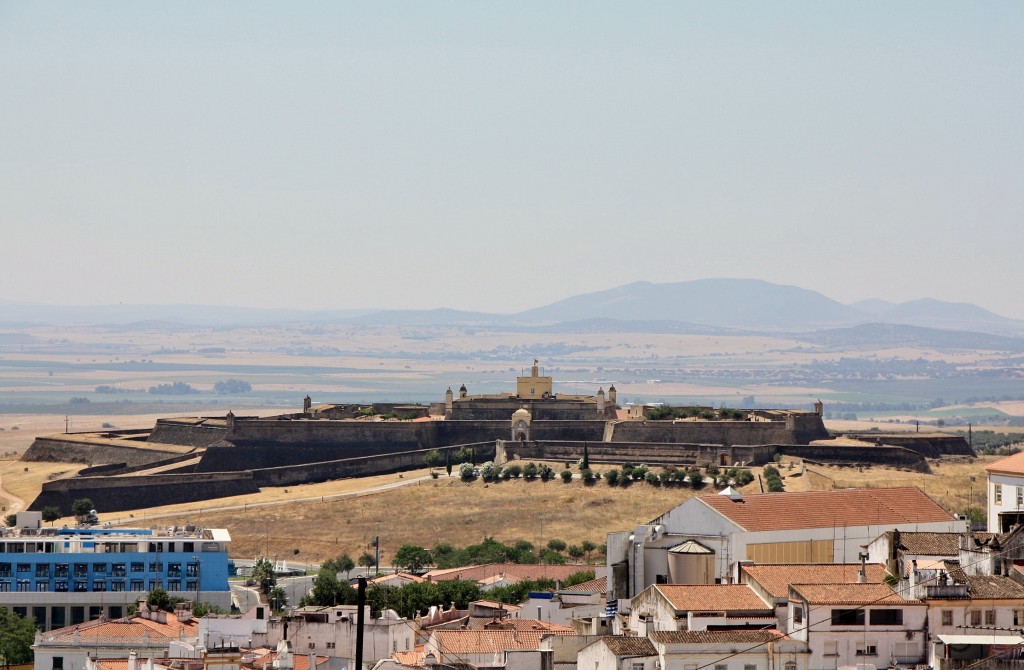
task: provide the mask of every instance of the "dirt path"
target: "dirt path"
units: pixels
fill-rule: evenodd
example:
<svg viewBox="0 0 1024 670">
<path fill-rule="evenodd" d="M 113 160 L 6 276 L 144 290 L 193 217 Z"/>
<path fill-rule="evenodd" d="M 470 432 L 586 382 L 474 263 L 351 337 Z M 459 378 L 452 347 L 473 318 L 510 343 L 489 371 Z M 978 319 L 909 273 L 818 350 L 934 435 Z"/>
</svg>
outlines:
<svg viewBox="0 0 1024 670">
<path fill-rule="evenodd" d="M 4 506 L 4 513 L 5 515 L 17 513 L 18 512 L 24 510 L 26 505 L 24 500 L 8 492 L 3 489 L 3 479 L 0 475 L 0 497 L 4 498 L 7 502 Z"/>
</svg>

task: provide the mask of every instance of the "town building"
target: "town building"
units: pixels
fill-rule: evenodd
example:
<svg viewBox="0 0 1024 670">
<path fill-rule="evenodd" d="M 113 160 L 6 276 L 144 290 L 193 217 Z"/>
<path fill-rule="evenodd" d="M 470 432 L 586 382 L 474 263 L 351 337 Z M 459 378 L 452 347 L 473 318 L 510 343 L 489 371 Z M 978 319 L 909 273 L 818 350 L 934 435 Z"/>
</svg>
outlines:
<svg viewBox="0 0 1024 670">
<path fill-rule="evenodd" d="M 136 670 L 144 670 L 144 660 L 172 656 L 194 657 L 199 638 L 199 625 L 187 607 L 180 607 L 174 612 L 150 610 L 143 603 L 141 608 L 135 615 L 114 620 L 102 618 L 37 634 L 33 648 L 35 659 L 35 670 L 82 670 L 86 665 L 86 659 L 128 659 L 131 653 L 135 654 L 135 660 L 141 659 Z"/>
<path fill-rule="evenodd" d="M 923 664 L 926 657 L 926 637 L 927 605 L 922 601 L 904 598 L 886 584 L 794 584 L 790 586 L 790 602 L 787 626 L 790 638 L 806 642 L 809 654 L 808 667 L 812 670 L 834 670 L 842 666 L 894 667 Z"/>
<path fill-rule="evenodd" d="M 112 528 L 105 527 L 55 528 L 42 526 L 41 512 L 19 512 L 15 527 L 0 529 L 0 604 L 23 616 L 32 618 L 39 629 L 47 631 L 104 617 L 117 620 L 126 614 L 129 606 L 156 588 L 163 588 L 172 597 L 209 603 L 223 609 L 229 609 L 231 604 L 228 576 L 228 550 L 230 535 L 225 529 L 204 529 L 193 526 L 154 529 Z"/>
<path fill-rule="evenodd" d="M 989 464 L 985 468 L 987 475 L 987 507 L 988 531 L 994 533 L 1006 533 L 1016 526 L 1024 524 L 1024 452 L 1020 452 Z"/>
<path fill-rule="evenodd" d="M 889 529 L 920 531 L 959 532 L 966 530 L 966 521 L 956 519 L 916 487 L 878 489 L 861 489 L 753 494 L 741 494 L 729 487 L 720 494 L 694 497 L 657 518 L 632 530 L 608 534 L 607 568 L 610 579 L 610 599 L 618 599 L 621 612 L 627 600 L 653 584 L 704 583 L 732 581 L 736 562 L 775 563 L 858 563 L 861 548 Z M 699 551 L 674 552 L 688 543 L 699 546 Z"/>
<path fill-rule="evenodd" d="M 631 601 L 626 634 L 645 636 L 654 631 L 686 630 L 690 631 L 776 628 L 776 619 L 772 605 L 766 602 L 746 584 L 681 585 L 659 584 L 648 587 Z"/>
</svg>

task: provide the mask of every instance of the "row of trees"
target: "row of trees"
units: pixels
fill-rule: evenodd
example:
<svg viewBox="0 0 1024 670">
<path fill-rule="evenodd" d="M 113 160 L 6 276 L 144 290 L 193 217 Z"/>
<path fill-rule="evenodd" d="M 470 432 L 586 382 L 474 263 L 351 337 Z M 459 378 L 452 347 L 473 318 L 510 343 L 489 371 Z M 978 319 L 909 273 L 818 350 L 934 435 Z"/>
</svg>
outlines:
<svg viewBox="0 0 1024 670">
<path fill-rule="evenodd" d="M 469 603 L 485 596 L 489 599 L 508 604 L 518 604 L 526 600 L 530 592 L 556 589 L 556 584 L 553 580 L 543 579 L 534 581 L 528 580 L 482 592 L 476 582 L 465 580 L 413 583 L 402 587 L 371 585 L 367 591 L 367 600 L 374 613 L 378 614 L 386 609 L 391 609 L 403 616 L 411 618 L 427 611 L 433 606 L 445 607 L 453 603 L 457 609 L 465 609 Z M 345 580 L 339 579 L 329 566 L 324 566 L 318 573 L 310 593 L 300 601 L 300 606 L 314 605 L 324 606 L 356 603 L 357 590 Z M 564 587 L 594 579 L 594 570 L 587 570 L 571 575 L 565 582 Z"/>
</svg>

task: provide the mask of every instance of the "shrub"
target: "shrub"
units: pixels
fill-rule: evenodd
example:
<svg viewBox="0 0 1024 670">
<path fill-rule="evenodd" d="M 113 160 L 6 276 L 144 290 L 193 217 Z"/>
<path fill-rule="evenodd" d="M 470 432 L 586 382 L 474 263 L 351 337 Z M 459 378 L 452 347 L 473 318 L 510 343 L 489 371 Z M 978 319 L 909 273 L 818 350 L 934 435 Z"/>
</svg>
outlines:
<svg viewBox="0 0 1024 670">
<path fill-rule="evenodd" d="M 645 480 L 648 484 L 655 485 L 660 485 L 660 480 L 659 475 L 652 471 L 648 471 L 645 476 Z"/>
<path fill-rule="evenodd" d="M 538 466 L 535 463 L 531 462 L 526 464 L 523 468 L 523 476 L 526 480 L 530 480 L 534 479 L 538 476 L 539 472 Z"/>
<path fill-rule="evenodd" d="M 541 466 L 539 475 L 541 480 L 544 482 L 551 480 L 554 476 L 554 470 L 546 465 Z"/>
<path fill-rule="evenodd" d="M 468 462 L 463 462 L 459 467 L 459 475 L 462 480 L 468 481 L 474 478 L 474 466 Z"/>
<path fill-rule="evenodd" d="M 570 470 L 567 469 L 562 471 L 561 475 L 560 475 L 564 483 L 569 483 L 572 479 L 572 474 Z"/>
<path fill-rule="evenodd" d="M 618 482 L 619 478 L 619 471 L 616 469 L 610 469 L 605 475 L 605 480 L 609 486 L 616 486 Z"/>
<path fill-rule="evenodd" d="M 523 472 L 523 468 L 518 464 L 512 464 L 508 466 L 507 465 L 506 469 L 512 478 L 519 478 Z"/>
<path fill-rule="evenodd" d="M 688 480 L 692 488 L 696 489 L 700 489 L 704 486 L 704 482 L 702 472 L 695 470 L 690 472 L 688 476 Z"/>
</svg>

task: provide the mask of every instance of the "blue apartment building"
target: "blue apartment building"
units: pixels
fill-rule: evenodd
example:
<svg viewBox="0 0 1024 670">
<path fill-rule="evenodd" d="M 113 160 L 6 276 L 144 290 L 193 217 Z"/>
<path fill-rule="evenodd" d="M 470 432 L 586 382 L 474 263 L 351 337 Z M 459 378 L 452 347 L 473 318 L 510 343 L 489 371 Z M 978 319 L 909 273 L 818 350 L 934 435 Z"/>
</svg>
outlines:
<svg viewBox="0 0 1024 670">
<path fill-rule="evenodd" d="M 226 529 L 206 529 L 193 526 L 146 529 L 100 527 L 68 528 L 42 527 L 40 512 L 18 513 L 16 528 L 3 528 L 0 537 L 0 605 L 35 621 L 36 627 L 43 631 L 81 623 L 104 616 L 113 619 L 125 616 L 129 605 L 144 599 L 149 592 L 157 588 L 165 589 L 170 596 L 209 603 L 228 610 L 231 603 L 228 579 L 228 551 L 230 536 Z"/>
</svg>

